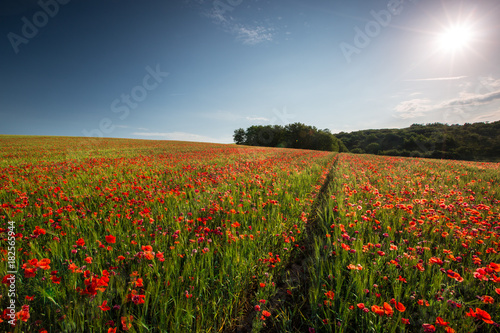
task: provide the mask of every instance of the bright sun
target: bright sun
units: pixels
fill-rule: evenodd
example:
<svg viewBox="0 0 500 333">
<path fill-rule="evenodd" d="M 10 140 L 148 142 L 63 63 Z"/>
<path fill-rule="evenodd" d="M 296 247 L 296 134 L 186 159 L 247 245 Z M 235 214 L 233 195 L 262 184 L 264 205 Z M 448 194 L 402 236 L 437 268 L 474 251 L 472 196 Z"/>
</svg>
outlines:
<svg viewBox="0 0 500 333">
<path fill-rule="evenodd" d="M 471 28 L 467 26 L 463 25 L 459 25 L 450 27 L 439 36 L 439 44 L 441 48 L 445 51 L 449 51 L 453 52 L 461 49 L 468 46 L 471 40 L 472 34 Z"/>
</svg>

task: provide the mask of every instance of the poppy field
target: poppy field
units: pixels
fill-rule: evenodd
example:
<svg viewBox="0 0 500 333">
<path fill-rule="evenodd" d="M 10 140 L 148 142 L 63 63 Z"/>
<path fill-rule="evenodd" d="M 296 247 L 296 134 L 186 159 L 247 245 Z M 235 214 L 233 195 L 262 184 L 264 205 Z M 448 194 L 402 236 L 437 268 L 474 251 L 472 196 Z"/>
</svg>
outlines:
<svg viewBox="0 0 500 333">
<path fill-rule="evenodd" d="M 0 295 L 1 316 L 0 332 L 429 332 L 494 332 L 500 330 L 500 210 L 499 164 L 400 158 L 315 151 L 167 141 L 0 136 L 0 249 L 2 253 Z M 11 317 L 9 306 L 14 300 L 15 312 Z M 14 280 L 15 296 L 10 297 Z"/>
<path fill-rule="evenodd" d="M 2 162 L 0 172 L 0 217 L 2 221 L 2 286 L 3 328 L 19 332 L 204 332 L 228 329 L 256 302 L 261 305 L 262 318 L 270 313 L 263 302 L 274 291 L 273 274 L 297 245 L 315 196 L 333 161 L 331 153 L 314 151 L 237 147 L 232 145 L 104 139 L 92 141 L 75 138 L 24 138 L 6 137 L 1 140 Z M 15 227 L 15 257 L 17 268 L 15 329 L 10 326 L 7 305 L 11 274 L 7 274 L 7 236 L 11 226 Z"/>
<path fill-rule="evenodd" d="M 279 309 L 276 324 L 282 331 L 294 331 L 294 327 L 301 326 L 303 331 L 322 332 L 500 332 L 500 205 L 499 164 L 386 157 L 381 156 L 341 154 L 333 170 L 327 201 L 314 228 L 314 241 L 308 261 L 309 283 L 293 301 L 309 312 L 300 322 L 282 319 L 292 318 L 296 309 L 284 307 Z"/>
</svg>

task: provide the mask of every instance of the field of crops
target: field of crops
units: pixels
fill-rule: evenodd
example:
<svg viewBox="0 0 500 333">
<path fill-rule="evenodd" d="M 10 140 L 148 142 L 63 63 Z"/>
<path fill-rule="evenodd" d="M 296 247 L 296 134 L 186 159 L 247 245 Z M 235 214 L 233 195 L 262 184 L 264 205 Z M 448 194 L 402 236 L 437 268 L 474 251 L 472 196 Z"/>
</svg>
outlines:
<svg viewBox="0 0 500 333">
<path fill-rule="evenodd" d="M 500 330 L 500 221 L 499 164 L 397 158 L 312 151 L 164 141 L 0 136 L 0 249 L 2 253 L 0 297 L 2 332 L 351 332 L 494 332 Z M 13 315 L 8 307 L 14 301 Z"/>
<path fill-rule="evenodd" d="M 342 154 L 334 168 L 328 194 L 329 198 L 314 226 L 314 242 L 308 265 L 310 283 L 295 301 L 308 311 L 308 315 L 300 324 L 310 331 L 323 332 L 496 332 L 500 331 L 500 243 L 500 185 L 499 164 L 493 164 Z M 278 319 L 276 324 L 286 331 L 298 326 L 297 322 Z M 296 317 L 288 315 L 298 310 L 284 307 L 280 312 L 282 318 Z"/>
<path fill-rule="evenodd" d="M 312 201 L 333 160 L 332 153 L 283 149 L 239 148 L 235 146 L 170 142 L 114 140 L 80 143 L 78 139 L 69 140 L 53 138 L 36 139 L 22 138 L 2 141 L 3 158 L 0 173 L 2 233 L 7 236 L 9 221 L 15 221 L 17 276 L 17 331 L 78 332 L 130 331 L 201 332 L 230 328 L 249 306 L 273 293 L 273 274 L 300 240 Z M 4 281 L 2 293 L 6 301 L 7 286 L 6 263 L 2 267 Z M 2 251 L 7 259 L 7 242 L 4 238 Z M 265 304 L 260 303 L 263 316 L 267 315 Z M 0 325 L 8 327 L 7 316 Z"/>
</svg>

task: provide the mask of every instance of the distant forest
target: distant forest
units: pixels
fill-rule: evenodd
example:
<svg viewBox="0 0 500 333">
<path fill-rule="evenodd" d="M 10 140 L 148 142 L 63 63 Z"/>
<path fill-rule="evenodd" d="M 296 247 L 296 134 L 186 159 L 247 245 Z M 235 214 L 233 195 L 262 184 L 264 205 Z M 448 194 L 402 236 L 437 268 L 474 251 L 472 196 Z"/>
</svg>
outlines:
<svg viewBox="0 0 500 333">
<path fill-rule="evenodd" d="M 363 153 L 383 155 L 419 157 L 485 161 L 500 161 L 500 121 L 490 123 L 478 123 L 459 125 L 449 125 L 437 123 L 422 125 L 414 124 L 407 128 L 399 129 L 389 129 L 365 130 L 348 133 L 341 132 L 335 136 L 342 141 L 351 153 Z"/>
<path fill-rule="evenodd" d="M 343 132 L 334 135 L 327 129 L 320 130 L 315 127 L 297 123 L 282 126 L 276 125 L 252 126 L 245 130 L 241 128 L 234 131 L 234 143 L 255 146 L 296 148 L 344 152 L 399 156 L 488 161 L 500 161 L 500 121 L 488 123 L 478 123 L 459 125 L 448 125 L 439 123 L 425 124 L 427 125 L 414 124 L 407 128 L 399 129 L 386 129 L 364 130 L 347 133 Z"/>
</svg>

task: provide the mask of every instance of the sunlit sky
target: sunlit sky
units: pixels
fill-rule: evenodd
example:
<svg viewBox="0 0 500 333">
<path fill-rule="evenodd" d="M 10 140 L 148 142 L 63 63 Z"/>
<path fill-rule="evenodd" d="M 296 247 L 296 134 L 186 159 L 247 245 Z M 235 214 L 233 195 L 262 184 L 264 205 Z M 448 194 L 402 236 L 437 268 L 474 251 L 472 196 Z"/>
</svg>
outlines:
<svg viewBox="0 0 500 333">
<path fill-rule="evenodd" d="M 230 143 L 235 129 L 268 124 L 285 125 L 296 121 L 336 132 L 378 128 L 398 128 L 434 122 L 457 124 L 500 120 L 500 0 L 467 1 L 453 0 L 351 0 L 347 1 L 327 0 L 168 0 L 3 0 L 0 5 L 0 134 L 90 136 L 218 142 Z"/>
</svg>

